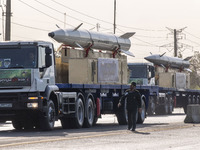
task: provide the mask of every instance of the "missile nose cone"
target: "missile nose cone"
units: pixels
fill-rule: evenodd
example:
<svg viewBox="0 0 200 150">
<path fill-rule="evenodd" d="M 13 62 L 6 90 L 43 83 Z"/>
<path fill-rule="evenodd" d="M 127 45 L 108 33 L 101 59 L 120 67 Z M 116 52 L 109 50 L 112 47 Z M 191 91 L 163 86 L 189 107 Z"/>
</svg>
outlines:
<svg viewBox="0 0 200 150">
<path fill-rule="evenodd" d="M 47 35 L 50 36 L 52 39 L 55 35 L 55 33 L 54 32 L 51 32 Z"/>
<path fill-rule="evenodd" d="M 144 57 L 144 59 L 150 62 L 152 62 L 156 61 L 156 60 L 155 56 L 151 55 L 151 56 Z"/>
<path fill-rule="evenodd" d="M 144 57 L 144 59 L 149 61 L 150 60 L 150 56 L 146 57 Z"/>
</svg>

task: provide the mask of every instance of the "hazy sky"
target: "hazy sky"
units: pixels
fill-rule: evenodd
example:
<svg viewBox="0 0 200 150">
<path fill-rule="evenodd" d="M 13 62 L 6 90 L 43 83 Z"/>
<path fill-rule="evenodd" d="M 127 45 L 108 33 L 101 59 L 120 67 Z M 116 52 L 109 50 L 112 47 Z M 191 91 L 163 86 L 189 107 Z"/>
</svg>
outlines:
<svg viewBox="0 0 200 150">
<path fill-rule="evenodd" d="M 137 57 L 133 58 L 129 58 L 129 61 L 137 61 L 142 62 L 144 57 L 150 55 L 150 51 L 155 54 L 166 52 L 168 56 L 173 56 L 173 47 L 161 47 L 161 46 L 172 43 L 170 46 L 173 46 L 173 36 L 170 31 L 166 27 L 173 29 L 180 29 L 187 27 L 182 33 L 179 46 L 183 43 L 189 45 L 185 48 L 181 48 L 183 56 L 192 55 L 196 51 L 200 51 L 200 0 L 116 0 L 117 4 L 116 25 L 117 23 L 116 35 L 120 35 L 126 32 L 136 32 L 133 38 L 131 38 L 132 45 L 130 51 Z M 78 26 L 82 22 L 85 24 L 80 28 L 97 31 L 96 24 L 100 24 L 99 31 L 113 33 L 114 5 L 114 0 L 12 0 L 12 20 L 12 27 L 11 40 L 45 40 L 53 42 L 48 36 L 48 33 L 57 29 L 56 24 L 62 28 L 64 28 L 64 20 L 66 20 L 66 28 L 70 28 Z M 3 3 L 5 4 L 6 0 L 0 0 L 4 12 L 5 10 Z M 60 45 L 58 43 L 54 43 L 56 48 Z M 3 35 L 1 22 L 0 29 Z M 64 15 L 66 12 L 66 18 Z M 2 21 L 2 15 L 0 20 Z"/>
</svg>

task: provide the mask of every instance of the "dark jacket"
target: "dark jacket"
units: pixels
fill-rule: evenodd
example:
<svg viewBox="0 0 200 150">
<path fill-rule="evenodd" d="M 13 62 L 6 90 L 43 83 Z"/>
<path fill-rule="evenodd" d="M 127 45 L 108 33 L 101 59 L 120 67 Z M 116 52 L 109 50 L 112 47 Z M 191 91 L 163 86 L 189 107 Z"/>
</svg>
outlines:
<svg viewBox="0 0 200 150">
<path fill-rule="evenodd" d="M 125 100 L 126 99 L 127 99 L 126 102 L 127 106 L 127 110 L 130 111 L 134 109 L 135 108 L 141 108 L 141 96 L 138 90 L 132 90 L 134 91 L 128 90 L 124 93 L 124 94 L 120 100 L 120 103 L 123 104 L 124 104 Z"/>
</svg>

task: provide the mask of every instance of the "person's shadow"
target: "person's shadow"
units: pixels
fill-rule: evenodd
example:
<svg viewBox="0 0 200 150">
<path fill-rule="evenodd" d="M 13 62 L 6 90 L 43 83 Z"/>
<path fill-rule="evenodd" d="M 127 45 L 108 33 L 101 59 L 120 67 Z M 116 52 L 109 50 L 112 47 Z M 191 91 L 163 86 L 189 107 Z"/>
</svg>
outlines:
<svg viewBox="0 0 200 150">
<path fill-rule="evenodd" d="M 151 133 L 148 132 L 142 132 L 138 131 L 134 131 L 132 132 L 138 134 L 149 135 Z"/>
</svg>

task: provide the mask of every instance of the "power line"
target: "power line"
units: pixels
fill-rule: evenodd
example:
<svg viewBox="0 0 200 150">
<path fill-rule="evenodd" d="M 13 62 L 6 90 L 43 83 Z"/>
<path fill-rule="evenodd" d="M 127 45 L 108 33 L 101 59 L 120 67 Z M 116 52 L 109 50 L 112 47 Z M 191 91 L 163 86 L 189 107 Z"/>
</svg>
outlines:
<svg viewBox="0 0 200 150">
<path fill-rule="evenodd" d="M 63 12 L 56 10 L 58 9 L 51 8 L 53 7 L 48 6 L 45 4 L 37 0 L 34 0 L 44 6 L 57 12 L 63 15 L 66 13 L 63 13 Z M 79 21 L 90 25 L 95 26 L 95 25 L 84 21 L 79 19 L 66 14 L 66 17 L 67 16 L 71 18 Z"/>
<path fill-rule="evenodd" d="M 11 23 L 19 26 L 31 29 L 40 30 L 41 31 L 50 32 L 50 30 L 43 29 L 29 26 L 20 24 L 12 21 Z M 0 20 L 3 20 L 1 17 Z"/>
<path fill-rule="evenodd" d="M 50 32 L 50 30 L 42 29 L 34 27 L 23 25 L 18 23 L 12 22 L 11 23 L 13 24 L 24 27 L 37 30 Z"/>
<path fill-rule="evenodd" d="M 131 37 L 133 38 L 140 41 L 152 46 L 156 47 L 160 47 L 160 46 L 153 44 L 150 43 L 143 40 L 139 39 L 135 37 Z"/>
<path fill-rule="evenodd" d="M 64 22 L 60 20 L 49 15 L 39 10 L 24 2 L 21 0 L 17 0 L 29 7 L 45 15 L 49 17 L 62 23 L 64 23 Z M 73 25 L 68 24 L 69 26 L 74 27 Z"/>
<path fill-rule="evenodd" d="M 93 17 L 81 12 L 66 6 L 54 0 L 50 0 L 57 4 L 70 10 L 80 14 L 89 18 L 97 20 L 108 24 L 113 25 L 113 23 L 100 19 Z M 162 32 L 167 30 L 157 30 L 145 29 L 130 27 L 116 24 L 118 25 L 115 26 L 119 26 L 122 27 L 136 30 L 149 31 L 162 31 Z"/>
<path fill-rule="evenodd" d="M 80 14 L 88 17 L 94 19 L 108 24 L 113 24 L 111 23 L 106 21 L 93 17 L 81 12 L 66 6 L 54 0 L 50 0 L 57 4 L 70 10 Z"/>
<path fill-rule="evenodd" d="M 200 39 L 200 37 L 198 37 L 186 31 L 183 31 L 186 33 L 198 39 Z"/>
</svg>

